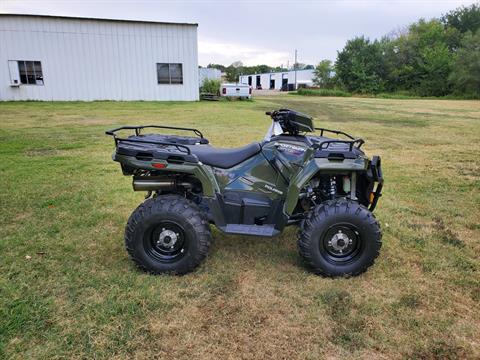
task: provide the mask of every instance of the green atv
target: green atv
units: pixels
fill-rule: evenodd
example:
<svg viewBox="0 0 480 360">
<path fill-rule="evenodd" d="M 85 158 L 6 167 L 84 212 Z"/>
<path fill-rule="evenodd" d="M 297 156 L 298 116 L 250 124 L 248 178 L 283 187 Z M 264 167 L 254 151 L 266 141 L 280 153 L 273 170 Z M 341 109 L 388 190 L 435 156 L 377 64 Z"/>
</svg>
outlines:
<svg viewBox="0 0 480 360">
<path fill-rule="evenodd" d="M 381 194 L 383 183 L 380 157 L 367 158 L 361 148 L 364 141 L 341 131 L 314 128 L 312 118 L 304 114 L 286 109 L 265 113 L 271 117 L 272 124 L 264 140 L 238 148 L 224 149 L 212 147 L 202 133 L 196 129 L 161 126 L 125 126 L 105 132 L 114 138 L 116 149 L 112 158 L 120 164 L 124 175 L 133 176 L 133 190 L 146 192 L 146 199 L 131 215 L 126 226 L 125 235 L 126 248 L 132 259 L 140 268 L 153 273 L 167 273 L 183 274 L 191 271 L 201 263 L 207 255 L 212 237 L 209 224 L 213 224 L 226 234 L 272 237 L 280 234 L 287 225 L 298 225 L 300 229 L 298 239 L 299 254 L 314 273 L 329 276 L 352 276 L 360 274 L 373 264 L 381 246 L 381 233 L 379 224 L 372 213 Z M 191 131 L 194 136 L 181 136 L 142 132 L 146 129 Z M 123 130 L 133 132 L 128 137 L 120 137 L 117 133 Z M 343 137 L 339 139 L 324 137 L 327 133 Z M 319 136 L 303 134 L 319 131 Z"/>
</svg>

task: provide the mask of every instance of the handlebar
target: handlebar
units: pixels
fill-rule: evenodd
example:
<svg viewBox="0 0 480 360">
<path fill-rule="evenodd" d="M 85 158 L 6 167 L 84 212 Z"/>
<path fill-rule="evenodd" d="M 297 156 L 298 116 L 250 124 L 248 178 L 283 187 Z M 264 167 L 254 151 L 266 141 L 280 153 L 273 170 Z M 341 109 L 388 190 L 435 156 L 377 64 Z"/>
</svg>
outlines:
<svg viewBox="0 0 480 360">
<path fill-rule="evenodd" d="M 275 120 L 275 116 L 280 112 L 284 111 L 288 111 L 288 109 L 281 109 L 277 110 L 269 111 L 265 112 L 266 115 L 271 117 L 274 121 Z"/>
</svg>

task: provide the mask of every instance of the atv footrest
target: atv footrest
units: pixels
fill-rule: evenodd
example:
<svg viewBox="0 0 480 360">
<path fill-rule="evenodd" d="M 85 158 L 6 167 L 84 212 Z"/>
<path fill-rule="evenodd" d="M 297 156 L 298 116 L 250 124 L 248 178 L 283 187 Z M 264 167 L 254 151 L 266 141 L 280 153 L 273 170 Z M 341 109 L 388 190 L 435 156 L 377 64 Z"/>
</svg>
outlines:
<svg viewBox="0 0 480 360">
<path fill-rule="evenodd" d="M 246 235 L 263 236 L 270 237 L 278 235 L 279 231 L 274 228 L 274 225 L 256 225 L 234 224 L 227 224 L 225 227 L 221 227 L 222 230 L 227 233 L 234 234 Z"/>
</svg>

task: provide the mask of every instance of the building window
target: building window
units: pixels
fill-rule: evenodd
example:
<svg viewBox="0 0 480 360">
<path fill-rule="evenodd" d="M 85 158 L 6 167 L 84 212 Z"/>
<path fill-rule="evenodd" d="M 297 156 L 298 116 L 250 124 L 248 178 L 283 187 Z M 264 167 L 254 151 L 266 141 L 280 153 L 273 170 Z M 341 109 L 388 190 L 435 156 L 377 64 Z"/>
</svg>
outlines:
<svg viewBox="0 0 480 360">
<path fill-rule="evenodd" d="M 18 65 L 20 81 L 21 84 L 36 85 L 44 85 L 43 75 L 41 63 L 40 61 L 17 61 Z"/>
<path fill-rule="evenodd" d="M 157 74 L 158 84 L 183 84 L 183 72 L 181 63 L 157 63 Z"/>
</svg>

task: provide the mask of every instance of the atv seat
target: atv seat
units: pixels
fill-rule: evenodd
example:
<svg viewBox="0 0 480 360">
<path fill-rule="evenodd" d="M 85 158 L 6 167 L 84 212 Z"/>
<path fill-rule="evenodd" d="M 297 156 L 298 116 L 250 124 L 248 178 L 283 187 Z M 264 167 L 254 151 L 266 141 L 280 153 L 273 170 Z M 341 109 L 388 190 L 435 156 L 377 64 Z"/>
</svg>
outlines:
<svg viewBox="0 0 480 360">
<path fill-rule="evenodd" d="M 216 148 L 206 145 L 192 145 L 188 146 L 192 154 L 196 155 L 199 160 L 204 164 L 225 169 L 230 168 L 259 153 L 262 147 L 257 143 L 252 143 L 243 147 L 228 149 Z"/>
</svg>

